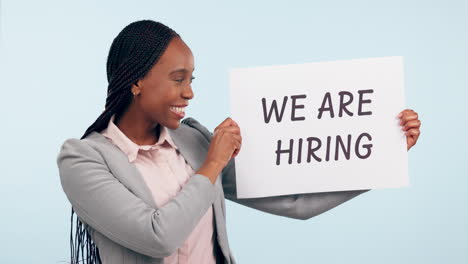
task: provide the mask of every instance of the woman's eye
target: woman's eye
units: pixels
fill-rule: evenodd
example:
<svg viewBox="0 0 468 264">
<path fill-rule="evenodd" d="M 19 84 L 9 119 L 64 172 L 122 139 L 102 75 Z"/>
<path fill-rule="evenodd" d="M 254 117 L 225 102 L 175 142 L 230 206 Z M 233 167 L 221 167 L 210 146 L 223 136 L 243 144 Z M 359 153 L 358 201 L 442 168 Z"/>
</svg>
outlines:
<svg viewBox="0 0 468 264">
<path fill-rule="evenodd" d="M 181 83 L 186 79 L 184 78 L 180 79 L 175 79 L 176 82 Z M 190 82 L 191 83 L 195 78 L 196 77 L 191 77 Z"/>
</svg>

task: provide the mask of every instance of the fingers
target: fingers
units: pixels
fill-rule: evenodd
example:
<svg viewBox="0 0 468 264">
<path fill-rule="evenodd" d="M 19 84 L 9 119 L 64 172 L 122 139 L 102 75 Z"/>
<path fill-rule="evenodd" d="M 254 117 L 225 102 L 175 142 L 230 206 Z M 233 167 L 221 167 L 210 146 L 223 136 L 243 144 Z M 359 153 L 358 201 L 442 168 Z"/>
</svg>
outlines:
<svg viewBox="0 0 468 264">
<path fill-rule="evenodd" d="M 414 111 L 410 109 L 405 109 L 407 110 L 403 110 L 398 116 L 401 120 L 400 125 L 404 125 L 407 121 L 413 120 L 417 120 L 418 118 L 418 114 Z"/>
<path fill-rule="evenodd" d="M 232 126 L 236 126 L 239 127 L 239 124 L 238 126 L 237 121 L 236 123 L 233 119 L 229 118 L 231 120 L 231 124 Z"/>
<path fill-rule="evenodd" d="M 415 127 L 419 128 L 421 124 L 420 120 L 418 118 L 418 114 L 414 111 L 410 109 L 406 109 L 401 112 L 400 113 L 398 116 L 400 119 L 400 125 L 406 127 L 405 131 L 410 128 Z"/>
<path fill-rule="evenodd" d="M 223 127 L 219 128 L 215 131 L 217 135 L 222 136 L 226 136 L 230 138 L 231 138 L 232 143 L 231 141 L 233 147 L 240 149 L 240 145 L 242 144 L 242 137 L 240 133 L 240 128 L 236 126 L 231 126 L 227 127 Z"/>
<path fill-rule="evenodd" d="M 226 118 L 220 125 L 219 124 L 217 128 L 232 126 L 238 126 L 236 122 L 232 119 L 230 117 Z"/>
<path fill-rule="evenodd" d="M 221 129 L 228 129 L 228 131 L 235 133 L 240 134 L 240 129 L 238 125 L 235 121 L 228 117 L 219 125 L 215 128 L 214 133 L 216 133 Z"/>
<path fill-rule="evenodd" d="M 242 137 L 239 135 L 234 134 L 233 136 L 232 134 L 233 142 L 234 146 L 238 149 L 240 149 L 242 142 Z"/>
<path fill-rule="evenodd" d="M 407 135 L 407 150 L 408 150 L 416 144 L 417 138 L 419 136 Z"/>
<path fill-rule="evenodd" d="M 235 157 L 239 154 L 241 147 L 242 143 L 242 139 L 240 135 L 238 135 L 234 134 L 233 136 L 234 142 L 233 141 L 234 146 L 234 150 L 232 156 L 231 154 L 231 159 Z"/>
<path fill-rule="evenodd" d="M 227 127 L 220 127 L 222 128 L 217 127 L 214 132 L 215 134 L 221 132 L 226 132 L 235 134 L 240 135 L 240 128 L 236 126 L 231 126 Z"/>
<path fill-rule="evenodd" d="M 226 127 L 228 128 L 223 128 L 224 131 L 223 132 L 228 134 L 229 138 L 230 136 L 230 142 L 231 146 L 233 153 L 232 151 L 231 159 L 235 157 L 240 151 L 242 143 L 242 138 L 239 132 L 239 130 L 234 127 Z"/>
<path fill-rule="evenodd" d="M 418 113 L 411 109 L 406 109 L 399 113 L 398 117 L 400 118 L 400 125 L 402 126 L 402 130 L 407 132 L 405 132 L 405 134 L 407 138 L 407 148 L 408 150 L 413 146 L 415 145 L 419 137 L 421 132 L 420 133 L 421 122 L 418 118 Z"/>
<path fill-rule="evenodd" d="M 241 147 L 242 141 L 242 137 L 240 135 L 225 131 L 227 132 L 224 133 L 231 133 L 228 136 L 231 138 L 227 140 L 231 141 L 230 142 L 233 149 L 240 149 Z"/>
<path fill-rule="evenodd" d="M 412 128 L 417 128 L 419 129 L 421 125 L 421 122 L 420 121 L 416 119 L 417 120 L 413 120 L 406 122 L 402 129 L 402 130 L 407 131 Z"/>
<path fill-rule="evenodd" d="M 226 132 L 229 132 L 234 134 L 241 135 L 240 128 L 236 126 L 232 126 L 223 128 Z"/>
<path fill-rule="evenodd" d="M 407 122 L 413 120 L 418 120 L 418 116 L 416 112 L 415 114 L 408 114 L 404 115 L 401 117 L 401 121 L 400 124 L 402 125 Z"/>
<path fill-rule="evenodd" d="M 213 160 L 220 164 L 224 166 L 233 158 L 239 153 L 241 148 L 242 142 L 242 138 L 239 126 L 235 121 L 230 118 L 226 118 L 221 124 L 217 126 L 213 133 L 208 152 L 206 160 Z"/>
<path fill-rule="evenodd" d="M 414 145 L 415 145 L 420 135 L 420 133 L 419 129 L 409 129 L 405 134 L 407 137 L 407 143 L 412 145 L 407 147 L 409 148 L 408 149 Z"/>
<path fill-rule="evenodd" d="M 410 109 L 406 109 L 402 111 L 401 111 L 398 116 L 400 118 L 402 115 L 412 113 L 416 113 L 414 110 Z"/>
<path fill-rule="evenodd" d="M 408 130 L 405 134 L 406 135 L 412 136 L 417 138 L 416 139 L 418 138 L 420 134 L 420 130 L 418 129 L 412 129 Z"/>
</svg>

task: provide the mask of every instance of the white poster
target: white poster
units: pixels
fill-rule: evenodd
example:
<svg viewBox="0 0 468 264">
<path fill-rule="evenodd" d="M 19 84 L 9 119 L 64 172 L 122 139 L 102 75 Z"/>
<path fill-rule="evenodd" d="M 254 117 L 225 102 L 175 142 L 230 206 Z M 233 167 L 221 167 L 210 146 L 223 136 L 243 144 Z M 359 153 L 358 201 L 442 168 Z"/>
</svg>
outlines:
<svg viewBox="0 0 468 264">
<path fill-rule="evenodd" d="M 230 74 L 230 86 L 231 116 L 240 126 L 243 139 L 242 149 L 239 155 L 235 158 L 238 198 L 248 198 L 303 193 L 401 187 L 409 185 L 406 137 L 399 124 L 398 113 L 405 109 L 404 96 L 403 57 L 387 57 L 287 65 L 231 69 Z"/>
</svg>

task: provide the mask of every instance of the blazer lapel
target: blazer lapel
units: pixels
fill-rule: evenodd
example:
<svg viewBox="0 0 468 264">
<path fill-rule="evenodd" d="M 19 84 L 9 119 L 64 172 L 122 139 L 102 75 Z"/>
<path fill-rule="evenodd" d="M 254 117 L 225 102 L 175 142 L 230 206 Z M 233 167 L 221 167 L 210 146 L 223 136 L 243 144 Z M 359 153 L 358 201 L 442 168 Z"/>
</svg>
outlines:
<svg viewBox="0 0 468 264">
<path fill-rule="evenodd" d="M 101 134 L 94 131 L 85 139 L 101 144 L 103 149 L 102 154 L 107 157 L 106 162 L 113 168 L 113 172 L 118 179 L 133 192 L 143 200 L 149 204 L 157 208 L 152 195 L 141 174 L 134 164 L 129 162 L 127 156 L 116 146 Z M 168 131 L 173 141 L 178 148 L 179 152 L 193 169 L 195 172 L 199 169 L 203 163 L 208 150 L 206 145 L 202 144 L 203 140 L 205 140 L 200 133 L 194 133 L 194 129 L 182 124 L 176 130 L 168 129 Z M 124 164 L 128 164 L 128 166 L 121 166 Z M 217 180 L 216 184 L 220 184 Z"/>
<path fill-rule="evenodd" d="M 188 126 L 182 123 L 176 130 L 168 129 L 169 133 L 175 144 L 179 149 L 180 154 L 182 155 L 195 172 L 202 166 L 206 158 L 208 152 L 209 144 L 203 143 L 207 140 L 201 133 Z M 216 180 L 215 185 L 222 189 L 221 182 L 221 175 L 219 175 Z"/>
<path fill-rule="evenodd" d="M 208 150 L 206 146 L 202 144 L 202 140 L 206 140 L 200 135 L 194 133 L 193 129 L 188 127 L 184 125 L 180 125 L 178 129 L 172 130 L 173 129 L 168 129 L 170 135 L 175 144 L 178 148 L 180 153 L 185 159 L 195 172 L 200 168 L 204 161 Z"/>
<path fill-rule="evenodd" d="M 155 208 L 158 208 L 153 198 L 152 194 L 143 177 L 135 165 L 129 161 L 127 156 L 120 149 L 101 134 L 94 131 L 84 140 L 90 140 L 101 145 L 99 148 L 103 150 L 101 153 L 106 159 L 106 161 L 111 171 L 118 180 L 136 195 L 148 204 Z"/>
</svg>

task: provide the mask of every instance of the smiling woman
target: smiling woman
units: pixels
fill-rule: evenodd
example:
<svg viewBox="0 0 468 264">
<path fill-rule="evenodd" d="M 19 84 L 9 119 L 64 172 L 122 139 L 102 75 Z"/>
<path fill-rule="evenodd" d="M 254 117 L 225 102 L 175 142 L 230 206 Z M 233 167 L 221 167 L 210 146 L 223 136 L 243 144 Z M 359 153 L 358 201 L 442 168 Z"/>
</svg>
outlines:
<svg viewBox="0 0 468 264">
<path fill-rule="evenodd" d="M 146 75 L 151 76 L 153 66 L 163 54 L 169 43 L 175 37 L 180 37 L 176 32 L 161 23 L 150 21 L 137 21 L 126 26 L 118 35 L 114 40 L 111 46 L 107 60 L 108 95 L 106 100 L 105 109 L 93 124 L 89 127 L 81 138 L 85 138 L 94 131 L 102 131 L 107 125 L 112 116 L 116 113 L 116 120 L 113 122 L 117 123 L 120 118 L 127 108 L 132 109 L 135 116 L 136 104 L 132 97 L 138 95 L 141 91 L 133 92 L 129 88 L 137 87 L 143 77 L 147 81 Z M 75 245 L 73 245 L 73 240 L 71 240 L 71 258 L 72 263 L 79 263 L 80 248 L 83 252 L 82 243 L 86 242 L 88 251 L 87 256 L 87 261 L 100 263 L 99 251 L 94 244 L 79 218 L 77 218 Z M 144 120 L 140 116 L 136 116 L 136 120 Z M 126 119 L 131 118 L 130 114 L 125 114 Z M 72 226 L 73 224 L 73 215 L 74 211 L 72 207 Z M 155 127 L 156 122 L 149 125 Z M 157 96 L 152 100 L 158 100 Z M 149 141 L 155 141 L 151 137 Z M 73 234 L 73 225 L 71 231 Z"/>
<path fill-rule="evenodd" d="M 189 66 L 193 67 L 193 56 L 188 59 L 180 58 L 191 51 L 183 43 L 178 34 L 170 28 L 160 23 L 147 20 L 130 23 L 124 28 L 114 40 L 111 46 L 107 60 L 107 66 L 108 92 L 104 111 L 90 127 L 89 127 L 81 138 L 82 139 L 94 131 L 100 131 L 104 129 L 113 114 L 116 113 L 119 121 L 121 116 L 129 106 L 135 106 L 133 97 L 144 91 L 144 93 L 149 93 L 154 96 L 150 98 L 145 98 L 144 104 L 150 103 L 156 100 L 164 100 L 155 91 L 138 87 L 137 83 L 142 83 L 143 86 L 149 86 L 148 77 L 152 81 L 157 80 L 158 76 L 168 74 L 168 70 L 173 70 L 164 62 L 162 56 L 172 39 L 179 38 L 179 41 L 168 50 L 174 57 L 174 64 L 180 67 Z M 176 84 L 175 77 L 170 75 L 171 79 L 166 77 L 162 80 L 166 85 L 168 81 L 173 80 Z M 162 83 L 152 84 L 156 89 L 165 89 Z M 160 58 L 162 59 L 156 68 L 162 68 L 163 72 L 158 71 L 153 67 Z M 139 122 L 144 122 L 141 117 L 137 117 Z M 171 56 L 166 54 L 165 62 Z M 184 53 L 183 55 L 175 51 Z"/>
<path fill-rule="evenodd" d="M 188 104 L 188 100 L 192 99 L 194 95 L 191 87 L 192 78 L 192 74 L 194 70 L 194 59 L 192 53 L 189 48 L 180 37 L 176 37 L 170 41 L 167 48 L 157 63 L 151 69 L 146 76 L 142 78 L 131 88 L 134 98 L 126 111 L 121 118 L 117 115 L 116 122 L 121 124 L 124 133 L 129 131 L 135 138 L 140 135 L 148 138 L 147 142 L 156 142 L 156 139 L 152 139 L 154 135 L 149 128 L 156 123 L 160 124 L 171 129 L 177 129 L 180 119 L 184 117 L 184 109 Z M 141 131 L 130 131 L 136 127 L 145 129 Z"/>
<path fill-rule="evenodd" d="M 214 242 L 213 217 L 214 210 L 210 207 L 215 194 L 213 185 L 230 157 L 234 157 L 240 147 L 240 130 L 234 127 L 220 129 L 225 132 L 216 137 L 202 164 L 186 163 L 193 155 L 184 151 L 178 140 L 181 136 L 171 131 L 176 130 L 186 133 L 188 125 L 178 130 L 189 100 L 194 96 L 191 86 L 193 80 L 194 60 L 192 52 L 177 33 L 161 23 L 149 20 L 135 21 L 125 27 L 114 40 L 109 51 L 107 65 L 108 89 L 105 110 L 87 130 L 78 143 L 72 139 L 65 141 L 57 160 L 63 188 L 72 205 L 72 235 L 73 231 L 73 213 L 77 214 L 75 240 L 71 240 L 71 263 L 80 263 L 80 250 L 82 261 L 89 263 L 119 263 L 121 255 L 128 256 L 139 253 L 136 263 L 182 263 L 184 257 L 198 263 L 220 263 L 223 253 L 229 258 L 229 251 L 221 253 L 218 244 Z M 112 167 L 113 159 L 121 153 L 126 154 L 129 163 L 123 163 L 126 168 L 136 168 L 137 172 L 131 179 L 142 178 L 146 186 L 134 186 L 130 183 L 114 185 L 128 175 L 108 172 L 121 170 Z M 111 156 L 101 156 L 101 161 L 92 160 L 92 155 L 76 144 L 96 143 L 96 139 L 104 140 L 105 145 L 117 147 L 118 153 L 110 151 Z M 95 171 L 94 165 L 102 161 L 110 165 L 103 171 Z M 144 200 L 145 194 L 137 196 L 129 194 L 145 191 L 152 196 L 150 200 Z M 141 242 L 153 232 L 151 243 Z M 146 207 L 146 214 L 140 211 L 136 203 Z M 183 135 L 184 139 L 194 140 L 193 135 Z M 93 145 L 95 151 L 102 152 L 101 146 Z M 193 127 L 193 121 L 183 121 Z M 123 202 L 117 203 L 123 197 L 128 197 Z M 128 233 L 136 235 L 133 239 Z M 126 222 L 122 217 L 131 220 Z M 173 208 L 176 203 L 179 208 Z M 120 254 L 114 254 L 119 249 Z"/>
<path fill-rule="evenodd" d="M 193 79 L 194 63 L 192 52 L 177 33 L 161 23 L 149 20 L 135 21 L 125 27 L 114 40 L 110 49 L 107 64 L 108 89 L 105 110 L 87 130 L 80 139 L 70 138 L 63 143 L 57 161 L 62 188 L 72 206 L 71 263 L 109 263 L 114 264 L 197 263 L 212 264 L 219 263 L 236 264 L 227 239 L 225 199 L 272 214 L 298 219 L 307 219 L 322 213 L 343 203 L 369 190 L 296 194 L 250 199 L 237 199 L 235 158 L 241 150 L 242 139 L 239 125 L 228 117 L 211 132 L 192 117 L 184 119 L 186 107 L 194 96 L 191 85 Z M 413 134 L 415 143 L 420 123 L 409 123 L 418 118 L 411 114 L 403 113 L 402 118 L 406 123 L 405 128 Z M 76 211 L 77 218 L 74 241 L 73 216 Z"/>
</svg>

